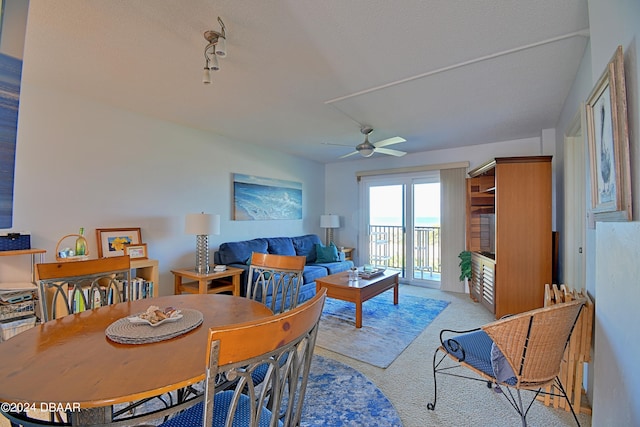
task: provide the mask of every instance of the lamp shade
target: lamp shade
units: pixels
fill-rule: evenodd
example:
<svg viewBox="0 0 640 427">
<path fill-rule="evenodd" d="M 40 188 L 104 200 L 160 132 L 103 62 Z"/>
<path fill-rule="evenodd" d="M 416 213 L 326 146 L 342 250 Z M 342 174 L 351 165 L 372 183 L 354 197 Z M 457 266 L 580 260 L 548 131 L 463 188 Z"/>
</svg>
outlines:
<svg viewBox="0 0 640 427">
<path fill-rule="evenodd" d="M 220 232 L 220 215 L 207 214 L 203 213 L 198 213 L 194 214 L 187 214 L 185 224 L 185 233 L 193 235 L 218 235 Z"/>
<path fill-rule="evenodd" d="M 321 215 L 320 222 L 320 227 L 323 228 L 339 228 L 340 226 L 339 215 L 329 214 L 327 215 Z"/>
</svg>

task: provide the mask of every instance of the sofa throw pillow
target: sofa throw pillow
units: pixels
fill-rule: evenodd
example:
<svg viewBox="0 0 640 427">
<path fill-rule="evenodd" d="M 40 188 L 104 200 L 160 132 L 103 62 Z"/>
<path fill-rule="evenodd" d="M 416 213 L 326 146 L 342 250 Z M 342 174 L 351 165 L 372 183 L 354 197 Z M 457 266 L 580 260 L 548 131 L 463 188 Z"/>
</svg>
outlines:
<svg viewBox="0 0 640 427">
<path fill-rule="evenodd" d="M 337 248 L 332 241 L 329 246 L 325 246 L 321 244 L 315 244 L 316 254 L 316 263 L 321 263 L 336 262 L 340 260 Z"/>
<path fill-rule="evenodd" d="M 321 243 L 320 239 L 317 235 L 313 234 L 309 234 L 307 235 L 292 237 L 292 241 L 296 252 L 296 255 L 301 256 L 306 256 L 306 264 L 314 263 L 317 257 L 315 249 L 315 245 Z"/>
<path fill-rule="evenodd" d="M 276 237 L 274 238 L 268 238 L 268 253 L 272 254 L 292 256 L 297 255 L 291 238 L 287 237 Z"/>
</svg>

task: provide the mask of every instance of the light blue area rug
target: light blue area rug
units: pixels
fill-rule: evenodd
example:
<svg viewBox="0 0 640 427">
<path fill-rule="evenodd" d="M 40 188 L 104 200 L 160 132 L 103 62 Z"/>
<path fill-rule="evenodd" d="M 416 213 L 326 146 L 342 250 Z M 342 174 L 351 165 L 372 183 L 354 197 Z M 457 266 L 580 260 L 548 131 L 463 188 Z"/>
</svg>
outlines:
<svg viewBox="0 0 640 427">
<path fill-rule="evenodd" d="M 402 423 L 396 410 L 380 389 L 361 373 L 350 366 L 329 358 L 314 355 L 309 375 L 301 418 L 300 427 L 402 427 Z M 151 399 L 136 410 L 137 414 L 165 408 L 159 399 Z M 157 419 L 146 423 L 150 425 L 160 425 L 165 419 Z M 203 384 L 199 383 L 193 387 L 199 391 L 203 391 Z M 169 402 L 169 396 L 165 393 L 162 397 L 164 401 Z M 172 399 L 177 399 L 175 392 L 171 392 Z M 116 409 L 121 409 L 123 405 L 117 405 Z"/>
<path fill-rule="evenodd" d="M 398 306 L 393 305 L 393 292 L 389 291 L 363 303 L 363 324 L 361 329 L 355 329 L 355 304 L 330 298 L 326 299 L 316 343 L 320 347 L 381 368 L 387 368 L 434 319 L 450 302 L 445 301 L 400 294 Z"/>
<path fill-rule="evenodd" d="M 313 359 L 306 392 L 300 427 L 340 427 L 344 426 L 361 427 L 365 426 L 388 427 L 401 427 L 402 423 L 397 412 L 385 395 L 368 379 L 358 371 L 346 365 L 335 360 L 315 355 Z"/>
</svg>

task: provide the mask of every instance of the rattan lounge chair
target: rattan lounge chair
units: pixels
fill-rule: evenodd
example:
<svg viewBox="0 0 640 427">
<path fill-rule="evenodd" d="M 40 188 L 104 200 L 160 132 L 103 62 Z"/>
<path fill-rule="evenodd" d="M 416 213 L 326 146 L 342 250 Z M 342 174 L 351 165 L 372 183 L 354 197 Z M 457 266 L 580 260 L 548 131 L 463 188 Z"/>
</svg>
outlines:
<svg viewBox="0 0 640 427">
<path fill-rule="evenodd" d="M 561 363 L 565 349 L 584 303 L 581 299 L 534 310 L 501 319 L 473 330 L 463 331 L 442 330 L 440 334 L 441 346 L 436 350 L 433 360 L 434 386 L 434 402 L 427 405 L 428 409 L 435 410 L 437 395 L 436 374 L 445 374 L 487 382 L 489 388 L 494 385 L 505 397 L 521 417 L 522 425 L 526 426 L 526 416 L 537 396 L 541 394 L 550 394 L 542 390 L 549 385 L 555 385 L 559 391 L 559 395 L 565 398 L 577 424 L 580 425 L 577 417 L 559 378 Z M 530 403 L 524 405 L 521 390 L 533 391 L 533 397 Z M 478 375 L 460 375 L 458 368 L 466 368 Z"/>
</svg>

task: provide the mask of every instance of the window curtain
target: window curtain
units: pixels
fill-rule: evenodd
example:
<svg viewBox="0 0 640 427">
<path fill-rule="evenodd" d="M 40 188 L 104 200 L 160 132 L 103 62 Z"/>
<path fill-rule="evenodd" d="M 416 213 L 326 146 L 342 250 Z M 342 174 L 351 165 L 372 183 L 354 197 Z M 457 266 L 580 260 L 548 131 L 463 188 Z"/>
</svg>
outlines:
<svg viewBox="0 0 640 427">
<path fill-rule="evenodd" d="M 441 291 L 464 292 L 464 282 L 459 281 L 460 272 L 458 254 L 465 249 L 466 216 L 466 168 L 454 168 L 440 170 L 441 194 L 441 245 L 442 255 L 441 278 Z"/>
</svg>

